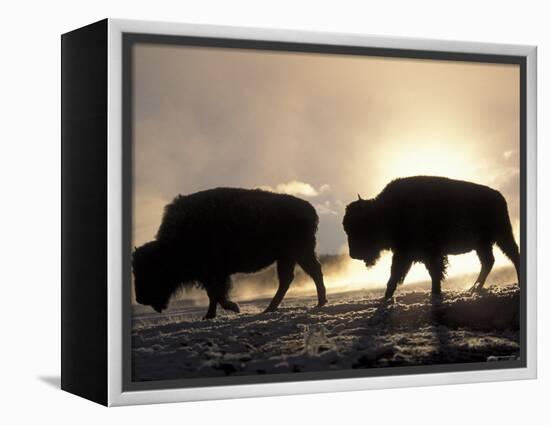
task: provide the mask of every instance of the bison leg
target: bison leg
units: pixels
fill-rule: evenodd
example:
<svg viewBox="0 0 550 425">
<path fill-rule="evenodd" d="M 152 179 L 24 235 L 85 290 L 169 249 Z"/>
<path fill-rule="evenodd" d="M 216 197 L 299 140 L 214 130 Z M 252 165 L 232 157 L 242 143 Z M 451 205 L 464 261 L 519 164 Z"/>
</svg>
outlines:
<svg viewBox="0 0 550 425">
<path fill-rule="evenodd" d="M 277 263 L 277 270 L 279 282 L 279 286 L 277 291 L 274 297 L 264 312 L 272 312 L 276 310 L 284 297 L 294 277 L 294 272 L 295 262 L 291 260 L 278 260 Z"/>
<path fill-rule="evenodd" d="M 394 253 L 392 259 L 391 272 L 390 277 L 387 284 L 387 289 L 384 297 L 386 300 L 390 299 L 393 295 L 395 291 L 398 284 L 403 282 L 409 270 L 412 265 L 412 261 L 406 257 L 398 253 Z"/>
<path fill-rule="evenodd" d="M 492 250 L 492 245 L 487 246 L 482 248 L 477 249 L 476 252 L 478 256 L 481 263 L 481 269 L 479 275 L 471 289 L 471 291 L 480 291 L 483 287 L 488 276 L 493 266 L 495 261 Z"/>
<path fill-rule="evenodd" d="M 445 277 L 447 262 L 447 257 L 438 255 L 432 257 L 424 263 L 430 275 L 432 282 L 432 296 L 441 296 L 441 282 Z"/>
<path fill-rule="evenodd" d="M 214 280 L 207 285 L 207 292 L 209 299 L 209 305 L 208 310 L 203 319 L 210 319 L 216 317 L 217 304 L 219 303 L 224 310 L 231 310 L 239 314 L 240 310 L 237 304 L 228 299 L 228 294 L 231 282 L 229 278 Z"/>
<path fill-rule="evenodd" d="M 212 291 L 207 291 L 209 299 L 209 306 L 206 314 L 203 318 L 203 320 L 215 318 L 216 316 L 216 312 L 217 308 L 218 298 L 216 294 L 212 293 Z"/>
<path fill-rule="evenodd" d="M 236 313 L 240 313 L 240 309 L 238 305 L 236 303 L 229 300 L 228 295 L 231 285 L 231 278 L 227 278 L 225 282 L 225 284 L 223 288 L 223 292 L 220 297 L 219 299 L 219 303 L 223 309 L 235 312 Z"/>
<path fill-rule="evenodd" d="M 303 270 L 313 279 L 316 286 L 318 299 L 318 307 L 324 306 L 327 302 L 326 293 L 321 266 L 314 253 L 313 254 L 304 259 L 300 259 L 298 263 Z"/>
</svg>

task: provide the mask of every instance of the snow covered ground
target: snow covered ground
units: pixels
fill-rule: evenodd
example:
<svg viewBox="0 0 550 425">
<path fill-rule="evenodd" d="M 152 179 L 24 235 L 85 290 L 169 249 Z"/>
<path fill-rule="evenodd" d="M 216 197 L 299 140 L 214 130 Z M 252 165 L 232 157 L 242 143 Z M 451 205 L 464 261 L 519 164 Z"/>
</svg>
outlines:
<svg viewBox="0 0 550 425">
<path fill-rule="evenodd" d="M 132 334 L 133 381 L 138 381 L 235 375 L 247 375 L 414 365 L 475 362 L 519 358 L 519 290 L 517 285 L 493 285 L 480 295 L 472 295 L 463 289 L 445 289 L 442 301 L 432 301 L 427 285 L 401 285 L 392 303 L 383 303 L 379 301 L 384 289 L 367 290 L 330 294 L 328 306 L 316 309 L 314 296 L 287 297 L 277 312 L 264 314 L 268 299 L 240 302 L 241 314 L 226 313 L 219 308 L 217 319 L 202 321 L 206 306 L 177 301 L 166 314 L 160 315 L 143 306 L 135 307 Z"/>
</svg>

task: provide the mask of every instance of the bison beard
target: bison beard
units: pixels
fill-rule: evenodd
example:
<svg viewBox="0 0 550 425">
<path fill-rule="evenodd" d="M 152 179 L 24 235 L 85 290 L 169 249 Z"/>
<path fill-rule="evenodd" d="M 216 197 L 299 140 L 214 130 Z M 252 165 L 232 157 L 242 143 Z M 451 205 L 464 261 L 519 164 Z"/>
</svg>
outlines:
<svg viewBox="0 0 550 425">
<path fill-rule="evenodd" d="M 398 284 L 403 282 L 414 261 L 424 263 L 432 279 L 432 295 L 441 294 L 441 282 L 445 278 L 448 255 L 462 254 L 475 250 L 481 262 L 481 270 L 471 290 L 481 290 L 494 264 L 493 247 L 495 243 L 513 263 L 519 279 L 520 257 L 518 247 L 514 239 L 506 202 L 503 196 L 497 191 L 485 186 L 441 177 L 418 176 L 394 180 L 388 184 L 376 198 L 368 200 L 359 199 L 347 206 L 343 224 L 348 237 L 349 250 L 351 258 L 362 259 L 369 266 L 374 264 L 383 250 L 392 250 L 393 256 L 390 277 L 387 284 L 385 299 L 392 298 Z"/>
<path fill-rule="evenodd" d="M 165 207 L 164 215 L 155 240 L 135 249 L 132 260 L 137 303 L 151 306 L 159 312 L 166 308 L 173 293 L 183 286 L 197 284 L 205 289 L 209 298 L 209 306 L 205 318 L 215 318 L 218 303 L 224 309 L 239 312 L 237 304 L 229 300 L 230 276 L 235 273 L 250 273 L 258 271 L 276 262 L 279 285 L 277 292 L 265 311 L 275 311 L 286 293 L 294 277 L 294 268 L 297 263 L 315 281 L 319 307 L 327 303 L 321 267 L 315 254 L 316 236 L 318 217 L 313 207 L 307 202 L 292 196 L 257 190 L 218 188 L 175 198 L 173 202 Z"/>
</svg>

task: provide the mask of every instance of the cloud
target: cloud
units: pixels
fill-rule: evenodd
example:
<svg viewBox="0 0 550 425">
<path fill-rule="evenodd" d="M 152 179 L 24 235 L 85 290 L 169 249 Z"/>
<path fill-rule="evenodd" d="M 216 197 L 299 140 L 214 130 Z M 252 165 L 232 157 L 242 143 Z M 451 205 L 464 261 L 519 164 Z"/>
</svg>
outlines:
<svg viewBox="0 0 550 425">
<path fill-rule="evenodd" d="M 317 211 L 319 215 L 337 215 L 340 213 L 334 207 L 331 202 L 327 200 L 326 202 L 320 203 L 315 204 L 314 206 Z"/>
<path fill-rule="evenodd" d="M 274 187 L 263 185 L 265 186 L 260 186 L 260 189 L 276 192 L 288 194 L 297 196 L 310 197 L 316 197 L 331 190 L 329 184 L 324 184 L 320 186 L 318 190 L 314 188 L 311 184 L 295 180 L 293 180 L 288 182 L 279 184 Z"/>
<path fill-rule="evenodd" d="M 330 186 L 327 184 L 323 184 L 319 189 L 319 191 L 321 194 L 326 193 L 330 191 Z"/>
</svg>

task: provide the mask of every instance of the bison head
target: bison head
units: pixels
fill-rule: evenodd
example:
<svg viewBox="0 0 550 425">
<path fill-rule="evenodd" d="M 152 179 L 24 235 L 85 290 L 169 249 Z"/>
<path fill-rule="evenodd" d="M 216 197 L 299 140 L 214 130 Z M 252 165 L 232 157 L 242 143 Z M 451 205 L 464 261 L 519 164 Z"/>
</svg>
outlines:
<svg viewBox="0 0 550 425">
<path fill-rule="evenodd" d="M 364 200 L 360 198 L 346 207 L 346 212 L 343 221 L 343 226 L 348 238 L 349 255 L 353 258 L 363 260 L 368 267 L 375 265 L 379 258 L 384 245 L 380 220 L 376 205 L 374 200 Z"/>
<path fill-rule="evenodd" d="M 169 257 L 163 251 L 161 244 L 157 241 L 152 241 L 136 249 L 133 253 L 132 263 L 134 278 L 136 301 L 141 304 L 150 306 L 159 313 L 167 307 L 170 298 L 177 287 L 177 279 L 174 279 L 168 259 Z"/>
</svg>

